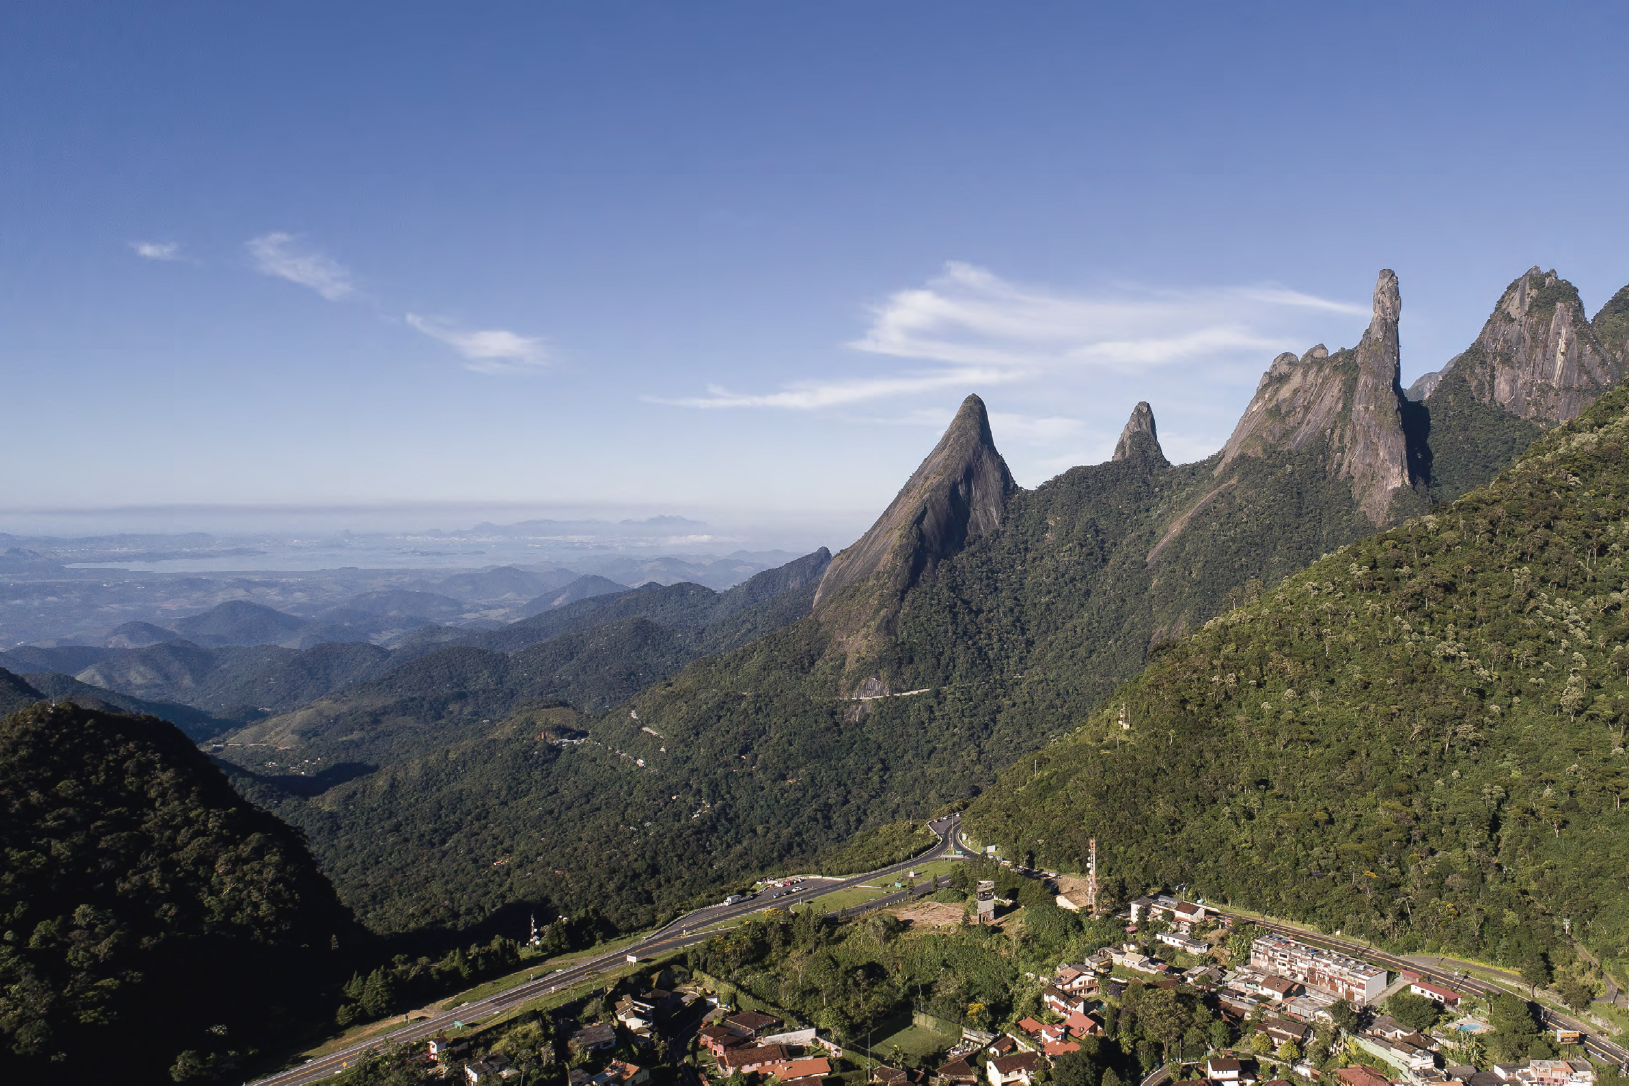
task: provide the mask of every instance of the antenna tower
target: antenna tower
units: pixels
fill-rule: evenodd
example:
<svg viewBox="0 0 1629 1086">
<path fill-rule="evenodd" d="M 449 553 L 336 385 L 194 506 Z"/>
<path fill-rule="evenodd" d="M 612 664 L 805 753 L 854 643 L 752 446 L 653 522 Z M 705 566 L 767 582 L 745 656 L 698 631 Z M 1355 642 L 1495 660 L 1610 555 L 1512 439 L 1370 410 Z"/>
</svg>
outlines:
<svg viewBox="0 0 1629 1086">
<path fill-rule="evenodd" d="M 1096 916 L 1098 911 L 1097 904 L 1098 887 L 1097 876 L 1097 843 L 1095 837 L 1089 840 L 1089 850 L 1087 888 L 1087 904 L 1089 915 Z"/>
</svg>

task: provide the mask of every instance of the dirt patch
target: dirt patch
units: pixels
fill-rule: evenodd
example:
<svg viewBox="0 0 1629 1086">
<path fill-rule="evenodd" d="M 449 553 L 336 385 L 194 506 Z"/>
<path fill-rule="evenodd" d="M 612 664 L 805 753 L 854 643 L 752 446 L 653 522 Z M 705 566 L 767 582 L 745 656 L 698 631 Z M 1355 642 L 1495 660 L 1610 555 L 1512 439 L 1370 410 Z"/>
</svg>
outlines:
<svg viewBox="0 0 1629 1086">
<path fill-rule="evenodd" d="M 1076 891 L 1085 892 L 1088 886 L 1088 880 L 1082 876 L 1061 875 L 1055 880 L 1058 888 L 1058 893 L 1068 893 Z"/>
<path fill-rule="evenodd" d="M 922 928 L 959 925 L 966 912 L 963 907 L 946 903 L 927 901 L 899 907 L 890 911 L 898 918 L 909 923 L 914 927 Z"/>
</svg>

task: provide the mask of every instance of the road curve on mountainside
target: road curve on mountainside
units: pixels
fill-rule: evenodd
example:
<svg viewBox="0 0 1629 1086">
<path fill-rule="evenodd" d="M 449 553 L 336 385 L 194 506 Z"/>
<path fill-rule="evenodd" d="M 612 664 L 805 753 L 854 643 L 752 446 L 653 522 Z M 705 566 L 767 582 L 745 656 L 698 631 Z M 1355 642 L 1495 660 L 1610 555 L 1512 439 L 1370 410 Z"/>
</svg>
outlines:
<svg viewBox="0 0 1629 1086">
<path fill-rule="evenodd" d="M 409 1043 L 433 1037 L 458 1024 L 471 1025 L 583 980 L 608 967 L 624 963 L 629 955 L 640 958 L 701 943 L 715 933 L 707 930 L 723 922 L 773 907 L 784 909 L 830 893 L 909 871 L 914 866 L 942 858 L 964 859 L 967 855 L 960 838 L 960 814 L 952 814 L 927 823 L 938 840 L 932 848 L 910 859 L 862 874 L 806 885 L 770 903 L 759 896 L 729 905 L 710 906 L 688 913 L 634 943 L 458 1007 L 432 1018 L 417 1020 L 387 1034 L 356 1043 L 303 1064 L 258 1079 L 246 1086 L 306 1086 L 344 1071 L 371 1049 L 393 1043 Z"/>
<path fill-rule="evenodd" d="M 1367 960 L 1397 972 L 1411 971 L 1442 986 L 1483 996 L 1506 992 L 1502 987 L 1451 970 L 1436 968 L 1373 949 L 1357 942 L 1310 932 L 1302 928 L 1234 913 L 1227 909 L 1208 906 L 1217 912 L 1296 939 L 1302 942 L 1325 947 L 1356 958 Z M 1571 1016 L 1538 1005 L 1543 1024 L 1552 1029 L 1561 1028 L 1579 1031 L 1583 1046 L 1591 1055 L 1616 1065 L 1621 1069 L 1629 1069 L 1629 1049 Z"/>
</svg>

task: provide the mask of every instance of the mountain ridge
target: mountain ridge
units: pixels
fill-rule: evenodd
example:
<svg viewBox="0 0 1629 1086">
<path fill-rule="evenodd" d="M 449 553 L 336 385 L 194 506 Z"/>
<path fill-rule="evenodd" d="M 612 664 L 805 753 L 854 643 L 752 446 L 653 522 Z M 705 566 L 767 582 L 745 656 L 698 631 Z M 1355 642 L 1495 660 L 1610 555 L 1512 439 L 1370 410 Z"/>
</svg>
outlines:
<svg viewBox="0 0 1629 1086">
<path fill-rule="evenodd" d="M 891 634 L 902 598 L 942 560 L 956 554 L 967 542 L 998 530 L 1016 482 L 994 444 L 986 407 L 977 395 L 967 396 L 941 438 L 878 519 L 861 538 L 832 559 L 814 596 L 814 611 L 831 633 L 834 651 L 843 656 L 849 669 Z"/>
<path fill-rule="evenodd" d="M 1629 578 L 1620 541 L 1629 518 L 1629 390 L 1620 386 L 1538 441 L 1513 467 L 1457 502 L 1341 549 L 1159 652 L 1074 730 L 974 800 L 964 818 L 972 834 L 1014 858 L 1079 870 L 1094 836 L 1111 896 L 1123 899 L 1160 884 L 1370 938 L 1407 952 L 1455 950 L 1518 965 L 1566 938 L 1561 918 L 1610 965 L 1629 963 L 1629 757 L 1624 754 L 1624 597 Z"/>
</svg>

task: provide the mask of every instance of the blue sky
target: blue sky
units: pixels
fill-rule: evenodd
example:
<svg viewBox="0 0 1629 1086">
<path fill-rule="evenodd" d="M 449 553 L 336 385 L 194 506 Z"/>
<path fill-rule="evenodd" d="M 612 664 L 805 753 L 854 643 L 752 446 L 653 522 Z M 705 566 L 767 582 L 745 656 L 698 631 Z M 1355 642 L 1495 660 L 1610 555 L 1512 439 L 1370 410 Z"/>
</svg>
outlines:
<svg viewBox="0 0 1629 1086">
<path fill-rule="evenodd" d="M 1592 311 L 1629 278 L 1623 44 L 1629 21 L 1621 5 L 1137 5 L 945 3 L 8 5 L 0 12 L 0 373 L 9 395 L 0 531 L 23 510 L 161 506 L 387 506 L 418 526 L 467 520 L 455 505 L 829 520 L 841 545 L 890 498 L 969 390 L 985 396 L 1002 450 L 1025 485 L 1105 457 L 1136 400 L 1152 402 L 1169 455 L 1194 460 L 1219 447 L 1275 352 L 1355 343 L 1379 267 L 1401 276 L 1405 382 L 1468 345 L 1505 284 L 1535 262 L 1575 281 Z"/>
</svg>

